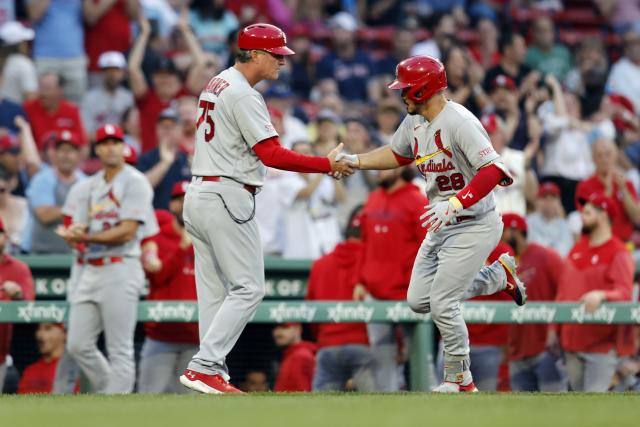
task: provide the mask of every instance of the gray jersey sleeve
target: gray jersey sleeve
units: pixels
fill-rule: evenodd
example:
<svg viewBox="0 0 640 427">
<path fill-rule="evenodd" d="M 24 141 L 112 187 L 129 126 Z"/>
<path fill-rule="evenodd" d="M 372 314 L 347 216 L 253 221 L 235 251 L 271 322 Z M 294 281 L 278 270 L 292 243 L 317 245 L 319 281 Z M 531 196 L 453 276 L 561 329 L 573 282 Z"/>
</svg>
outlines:
<svg viewBox="0 0 640 427">
<path fill-rule="evenodd" d="M 470 165 L 477 170 L 483 166 L 499 158 L 499 154 L 495 151 L 485 130 L 477 119 L 468 119 L 459 126 L 455 135 L 453 141 L 464 154 Z"/>
<path fill-rule="evenodd" d="M 72 217 L 72 223 L 84 224 L 88 224 L 90 220 L 89 215 L 89 207 L 90 183 L 88 179 L 78 182 L 72 186 L 67 195 L 62 210 L 63 215 Z"/>
<path fill-rule="evenodd" d="M 240 98 L 235 104 L 233 108 L 233 113 L 243 138 L 247 143 L 251 147 L 264 140 L 278 135 L 273 126 L 264 100 L 258 95 L 251 94 Z"/>
<path fill-rule="evenodd" d="M 413 123 L 411 119 L 411 116 L 407 115 L 398 128 L 392 137 L 391 148 L 397 155 L 408 158 L 414 158 L 412 145 L 413 141 Z"/>
<path fill-rule="evenodd" d="M 149 184 L 142 178 L 132 179 L 128 185 L 121 202 L 120 219 L 123 220 L 135 220 L 144 223 L 149 219 L 150 213 L 149 215 L 150 206 L 152 205 L 153 193 Z"/>
</svg>

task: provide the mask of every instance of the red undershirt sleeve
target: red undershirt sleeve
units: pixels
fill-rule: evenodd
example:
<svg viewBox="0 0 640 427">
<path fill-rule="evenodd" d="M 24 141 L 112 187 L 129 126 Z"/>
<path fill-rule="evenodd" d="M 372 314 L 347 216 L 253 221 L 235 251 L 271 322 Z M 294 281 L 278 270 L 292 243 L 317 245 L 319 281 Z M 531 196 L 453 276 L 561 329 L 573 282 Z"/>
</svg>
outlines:
<svg viewBox="0 0 640 427">
<path fill-rule="evenodd" d="M 309 156 L 292 151 L 281 146 L 277 136 L 262 141 L 254 145 L 253 149 L 257 156 L 266 166 L 278 169 L 304 173 L 327 173 L 331 172 L 331 167 L 329 159 L 325 157 L 315 156 Z"/>
<path fill-rule="evenodd" d="M 473 205 L 489 194 L 501 181 L 506 175 L 500 168 L 493 164 L 492 164 L 480 169 L 465 188 L 462 189 L 456 196 L 457 198 L 465 209 Z"/>
<path fill-rule="evenodd" d="M 394 151 L 392 149 L 392 152 L 397 161 L 400 166 L 405 166 L 411 164 L 414 160 L 413 158 L 409 158 L 402 156 L 398 154 Z"/>
</svg>

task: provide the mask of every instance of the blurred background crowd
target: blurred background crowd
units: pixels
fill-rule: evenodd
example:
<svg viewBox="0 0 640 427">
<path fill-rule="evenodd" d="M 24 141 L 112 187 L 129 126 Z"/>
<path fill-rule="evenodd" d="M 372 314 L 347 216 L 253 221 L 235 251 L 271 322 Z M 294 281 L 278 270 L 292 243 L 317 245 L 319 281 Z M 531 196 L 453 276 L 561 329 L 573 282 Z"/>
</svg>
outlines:
<svg viewBox="0 0 640 427">
<path fill-rule="evenodd" d="M 183 182 L 189 180 L 199 93 L 213 76 L 233 63 L 238 29 L 253 22 L 269 22 L 284 28 L 295 54 L 281 71 L 279 81 L 259 83 L 283 145 L 300 152 L 324 156 L 341 142 L 349 153 L 361 153 L 389 143 L 406 110 L 398 96 L 386 88 L 399 61 L 417 53 L 440 57 L 446 68 L 449 85 L 447 96 L 477 114 L 514 178 L 514 185 L 494 191 L 499 211 L 526 218 L 526 240 L 567 256 L 578 240 L 583 226 L 579 208 L 593 193 L 604 193 L 617 208 L 611 216 L 613 233 L 633 252 L 640 241 L 640 205 L 636 189 L 640 187 L 640 5 L 638 0 L 476 0 L 24 0 L 0 1 L 0 216 L 7 255 L 71 253 L 71 249 L 53 232 L 62 220 L 61 207 L 70 188 L 101 167 L 91 149 L 96 130 L 107 123 L 123 127 L 129 147 L 128 162 L 146 174 L 155 191 L 154 205 L 167 228 L 176 237 L 157 244 L 185 250 L 190 244 L 180 221 Z M 413 190 L 422 184 L 411 167 L 398 172 L 359 172 L 339 182 L 328 177 L 269 170 L 264 188 L 255 199 L 265 255 L 317 260 L 341 250 L 355 208 L 365 204 L 363 240 L 380 238 L 377 258 L 397 252 L 393 262 L 412 261 L 423 234 L 418 224 L 406 224 L 406 215 L 419 217 L 427 200 Z M 404 299 L 408 278 L 405 264 L 396 284 L 376 283 L 375 274 L 391 274 L 376 260 L 373 277 L 357 277 L 343 296 L 332 295 L 325 299 Z M 360 345 L 383 336 L 396 360 L 403 361 L 402 327 L 360 335 Z M 0 285 L 0 300 L 27 298 L 34 293 L 17 289 L 14 280 Z M 408 227 L 415 227 L 393 252 L 390 238 Z M 640 367 L 630 358 L 623 371 L 633 377 Z M 506 348 L 506 336 L 490 339 L 493 347 Z M 147 266 L 150 280 L 158 279 L 156 266 Z M 40 334 L 50 333 L 52 326 L 44 325 Z"/>
</svg>

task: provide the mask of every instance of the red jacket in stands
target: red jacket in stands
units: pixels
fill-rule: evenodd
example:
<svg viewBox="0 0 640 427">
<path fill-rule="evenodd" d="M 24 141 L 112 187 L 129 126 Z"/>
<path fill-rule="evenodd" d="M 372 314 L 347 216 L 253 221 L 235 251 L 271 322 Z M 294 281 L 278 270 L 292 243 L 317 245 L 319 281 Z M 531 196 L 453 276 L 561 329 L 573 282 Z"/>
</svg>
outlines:
<svg viewBox="0 0 640 427">
<path fill-rule="evenodd" d="M 357 280 L 358 267 L 363 253 L 363 246 L 361 242 L 353 240 L 349 240 L 338 244 L 332 252 L 316 260 L 311 267 L 306 298 L 307 300 L 328 301 L 352 301 L 354 288 Z M 367 331 L 365 323 L 325 323 L 317 325 L 313 328 L 316 334 L 318 348 L 351 344 L 361 344 L 368 345 Z"/>
<path fill-rule="evenodd" d="M 500 346 L 506 345 L 508 334 L 508 324 L 467 324 L 469 335 L 470 345 L 477 345 Z M 514 250 L 507 244 L 500 241 L 496 247 L 489 256 L 487 260 L 489 264 L 497 260 L 501 254 L 506 252 L 514 256 Z M 504 292 L 498 292 L 497 294 L 491 295 L 486 295 L 473 298 L 469 301 L 512 301 L 512 298 Z"/>
<path fill-rule="evenodd" d="M 619 191 L 617 184 L 614 179 L 613 186 L 613 194 L 611 198 L 615 203 L 617 213 L 613 221 L 612 229 L 614 235 L 623 241 L 629 241 L 634 228 L 634 224 L 627 214 L 624 209 L 622 197 Z M 576 206 L 580 207 L 579 199 L 583 199 L 588 200 L 589 196 L 594 193 L 600 193 L 605 194 L 605 186 L 597 175 L 592 176 L 592 177 L 582 181 L 577 185 L 575 196 Z M 626 179 L 626 186 L 631 195 L 637 201 L 638 199 L 636 191 L 632 183 Z"/>
<path fill-rule="evenodd" d="M 284 352 L 280 367 L 274 388 L 276 392 L 303 392 L 312 390 L 312 381 L 314 376 L 316 347 L 314 343 L 302 341 L 296 344 L 289 346 Z"/>
<path fill-rule="evenodd" d="M 74 133 L 83 146 L 87 143 L 87 136 L 83 125 L 78 107 L 73 103 L 66 101 L 61 101 L 56 111 L 50 114 L 42 105 L 39 99 L 34 99 L 24 103 L 24 109 L 27 114 L 32 130 L 35 141 L 40 151 L 44 150 L 46 147 L 42 146 L 44 138 L 49 132 L 55 131 L 68 130 Z"/>
<path fill-rule="evenodd" d="M 194 254 L 192 245 L 185 249 L 180 248 L 181 235 L 174 228 L 172 215 L 166 211 L 157 211 L 156 215 L 160 226 L 160 233 L 150 239 L 157 243 L 159 257 L 162 262 L 162 269 L 156 273 L 147 273 L 151 290 L 146 300 L 186 300 L 193 301 L 197 299 L 195 283 L 194 262 Z M 146 333 L 149 338 L 161 341 L 169 342 L 199 344 L 198 323 L 160 323 L 150 322 L 145 324 Z"/>
<path fill-rule="evenodd" d="M 526 250 L 521 256 L 518 263 L 518 276 L 525 284 L 527 291 L 528 301 L 555 301 L 558 288 L 558 282 L 564 267 L 564 259 L 554 250 L 535 243 L 529 243 Z M 540 325 L 534 324 L 512 324 L 509 328 L 509 360 L 518 360 L 535 356 L 545 351 L 547 335 L 549 326 L 544 324 Z"/>
<path fill-rule="evenodd" d="M 386 300 L 405 300 L 415 257 L 426 233 L 426 229 L 421 226 L 420 216 L 429 202 L 416 185 L 408 184 L 391 193 L 379 188 L 370 194 L 362 212 L 362 239 L 365 247 L 363 260 L 360 272 L 360 281 L 375 299 Z"/>
<path fill-rule="evenodd" d="M 559 282 L 557 301 L 579 301 L 582 296 L 591 290 L 602 290 L 606 292 L 606 300 L 616 302 L 631 301 L 635 266 L 633 259 L 623 242 L 615 237 L 600 246 L 590 247 L 588 237 L 583 237 L 570 252 Z M 618 355 L 632 355 L 634 348 L 633 330 L 631 325 L 593 325 L 565 324 L 560 326 L 561 332 L 560 339 L 563 350 L 571 352 L 583 352 L 606 353 L 613 349 L 617 349 Z"/>
<path fill-rule="evenodd" d="M 11 299 L 5 292 L 2 285 L 8 281 L 14 282 L 21 287 L 23 296 L 22 300 L 33 300 L 35 296 L 33 280 L 31 272 L 28 266 L 24 263 L 8 255 L 0 255 L 0 301 L 11 301 Z M 12 323 L 0 323 L 0 364 L 4 363 L 6 356 L 10 350 L 13 328 Z"/>
<path fill-rule="evenodd" d="M 189 96 L 190 92 L 184 87 L 177 92 L 172 99 L 165 101 L 161 100 L 154 89 L 150 87 L 145 95 L 135 100 L 137 106 L 139 110 L 141 135 L 141 152 L 144 153 L 157 147 L 158 143 L 157 139 L 156 130 L 157 120 L 162 111 L 170 107 L 174 101 L 184 96 Z"/>
<path fill-rule="evenodd" d="M 18 388 L 18 394 L 51 393 L 52 391 L 56 372 L 56 368 L 59 360 L 58 358 L 53 359 L 48 362 L 41 358 L 36 362 L 28 366 L 24 371 L 21 376 Z"/>
<path fill-rule="evenodd" d="M 116 0 L 115 4 L 111 7 L 92 25 L 85 26 L 85 47 L 89 60 L 88 69 L 91 71 L 98 71 L 99 69 L 97 62 L 100 55 L 105 52 L 110 51 L 115 51 L 124 52 L 128 51 L 131 45 L 131 25 L 129 16 L 126 9 L 126 0 Z M 96 7 L 98 0 L 92 0 L 93 6 L 91 7 Z"/>
</svg>

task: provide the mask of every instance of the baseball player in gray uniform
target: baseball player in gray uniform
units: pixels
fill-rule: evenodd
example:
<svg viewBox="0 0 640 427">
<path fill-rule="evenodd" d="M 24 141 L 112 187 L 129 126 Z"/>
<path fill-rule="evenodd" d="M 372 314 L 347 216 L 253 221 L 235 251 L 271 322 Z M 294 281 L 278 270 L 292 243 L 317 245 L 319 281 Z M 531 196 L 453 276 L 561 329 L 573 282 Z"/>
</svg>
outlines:
<svg viewBox="0 0 640 427">
<path fill-rule="evenodd" d="M 340 154 L 337 159 L 347 159 L 353 167 L 361 169 L 389 169 L 414 162 L 426 181 L 427 194 L 430 204 L 421 218 L 429 231 L 415 260 L 407 296 L 408 303 L 416 313 L 430 313 L 442 336 L 445 355 L 445 381 L 433 390 L 439 392 L 477 391 L 470 372 L 468 332 L 460 310 L 460 301 L 479 295 L 487 295 L 502 291 L 508 292 L 519 306 L 526 302 L 525 288 L 515 275 L 515 260 L 506 253 L 490 266 L 483 267 L 485 261 L 500 239 L 503 226 L 491 192 L 496 185 L 509 185 L 513 181 L 502 164 L 479 120 L 462 106 L 445 98 L 444 91 L 447 87 L 445 70 L 440 60 L 427 56 L 414 56 L 397 65 L 396 78 L 388 87 L 401 90 L 408 114 L 396 132 L 390 145 L 365 154 L 351 155 Z"/>
<path fill-rule="evenodd" d="M 277 80 L 280 67 L 285 64 L 285 56 L 295 53 L 286 44 L 285 34 L 277 27 L 266 24 L 253 24 L 240 31 L 235 65 L 225 70 L 211 80 L 200 96 L 195 150 L 192 168 L 193 177 L 186 194 L 183 215 L 186 229 L 192 238 L 195 254 L 195 271 L 198 300 L 200 347 L 180 379 L 183 385 L 199 392 L 214 394 L 240 392 L 229 383 L 229 375 L 225 360 L 265 294 L 263 253 L 257 224 L 255 220 L 255 194 L 263 183 L 267 166 L 296 172 L 317 173 L 337 172 L 349 175 L 354 171 L 344 162 L 336 162 L 335 158 L 341 149 L 340 145 L 326 157 L 306 156 L 283 148 L 273 127 L 263 98 L 252 86 L 264 79 Z"/>
<path fill-rule="evenodd" d="M 116 125 L 106 125 L 98 130 L 96 138 L 96 152 L 103 165 L 103 169 L 82 183 L 78 190 L 72 189 L 72 199 L 67 209 L 73 209 L 73 224 L 60 233 L 71 244 L 82 244 L 84 248 L 72 273 L 72 287 L 68 298 L 70 303 L 67 350 L 89 380 L 94 391 L 106 393 L 128 393 L 132 391 L 135 379 L 135 368 L 133 354 L 133 336 L 137 319 L 137 306 L 139 296 L 144 284 L 144 276 L 140 262 L 140 241 L 144 236 L 158 233 L 152 206 L 153 190 L 143 174 L 124 162 L 124 132 Z M 96 343 L 98 336 L 104 330 L 109 360 L 98 349 Z"/>
</svg>

